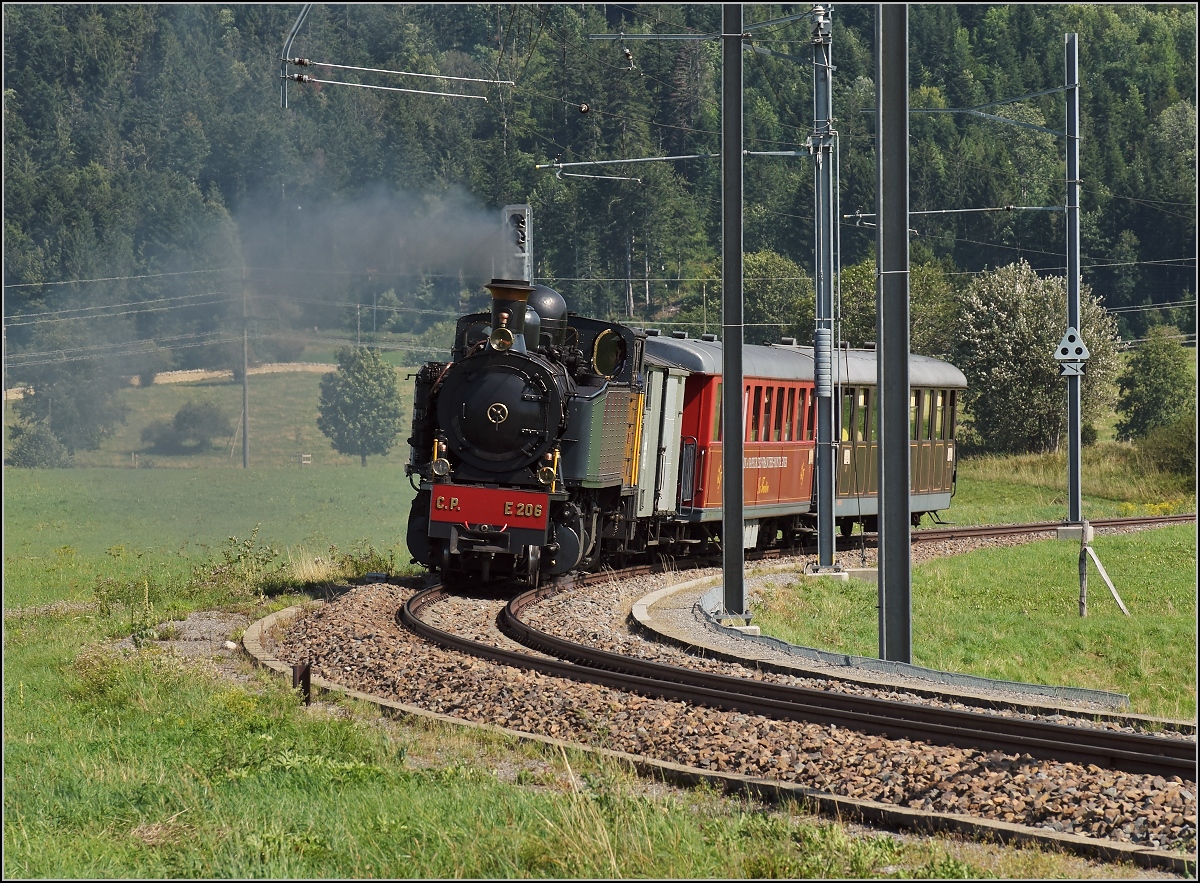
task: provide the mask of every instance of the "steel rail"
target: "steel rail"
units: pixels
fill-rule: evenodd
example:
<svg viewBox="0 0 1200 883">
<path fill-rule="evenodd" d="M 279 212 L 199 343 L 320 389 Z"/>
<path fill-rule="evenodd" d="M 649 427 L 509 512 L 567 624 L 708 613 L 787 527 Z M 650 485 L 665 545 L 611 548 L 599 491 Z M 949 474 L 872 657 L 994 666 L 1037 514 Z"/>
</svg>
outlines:
<svg viewBox="0 0 1200 883">
<path fill-rule="evenodd" d="M 432 626 L 421 619 L 419 612 L 448 594 L 442 586 L 434 586 L 411 597 L 397 612 L 400 623 L 417 634 L 439 645 L 523 669 L 659 698 L 782 719 L 841 726 L 894 739 L 903 738 L 1075 762 L 1147 774 L 1196 778 L 1196 743 L 1142 736 L 1115 741 L 1108 746 L 1090 744 L 1091 735 L 1075 738 L 1082 728 L 1046 724 L 1041 738 L 999 732 L 996 717 L 963 712 L 951 723 L 930 721 L 912 706 L 876 699 L 867 702 L 824 691 L 798 691 L 794 688 L 776 688 L 782 692 L 764 691 L 754 681 L 732 678 L 700 683 L 709 678 L 691 670 L 634 661 L 574 644 L 568 652 L 572 658 L 586 658 L 592 653 L 601 654 L 593 664 L 586 665 L 554 658 L 548 659 L 480 643 Z M 558 589 L 552 587 L 521 596 L 545 597 Z M 539 641 L 551 638 L 538 631 Z"/>
</svg>

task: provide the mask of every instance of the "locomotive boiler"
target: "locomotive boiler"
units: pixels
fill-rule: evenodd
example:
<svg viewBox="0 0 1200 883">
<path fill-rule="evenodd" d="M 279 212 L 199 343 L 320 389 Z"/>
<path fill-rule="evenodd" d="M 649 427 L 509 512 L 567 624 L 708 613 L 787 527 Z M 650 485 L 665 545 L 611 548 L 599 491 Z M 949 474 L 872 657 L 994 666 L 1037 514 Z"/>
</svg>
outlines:
<svg viewBox="0 0 1200 883">
<path fill-rule="evenodd" d="M 467 315 L 458 320 L 449 362 L 427 362 L 416 375 L 409 475 L 419 480 L 406 536 L 415 562 L 440 571 L 444 581 L 513 580 L 535 586 L 543 576 L 594 569 L 657 553 L 675 557 L 719 550 L 721 543 L 721 343 L 711 334 L 696 340 L 573 315 L 559 292 L 521 280 L 492 279 L 490 312 Z M 744 347 L 745 481 L 743 547 L 758 549 L 797 544 L 816 530 L 813 472 L 815 405 L 812 350 L 787 339 L 777 345 Z M 858 524 L 873 530 L 877 516 L 875 351 L 842 349 L 838 355 L 836 520 L 846 535 Z M 912 521 L 949 507 L 954 488 L 956 404 L 966 379 L 955 367 L 937 359 L 910 356 L 913 470 Z"/>
</svg>

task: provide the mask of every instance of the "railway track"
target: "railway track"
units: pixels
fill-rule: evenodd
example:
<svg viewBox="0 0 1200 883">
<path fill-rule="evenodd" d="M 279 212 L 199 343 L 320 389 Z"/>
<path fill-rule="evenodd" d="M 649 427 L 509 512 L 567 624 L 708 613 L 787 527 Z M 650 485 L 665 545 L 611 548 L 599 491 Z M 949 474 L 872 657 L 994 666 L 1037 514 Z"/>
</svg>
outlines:
<svg viewBox="0 0 1200 883">
<path fill-rule="evenodd" d="M 1064 526 L 1064 522 L 1037 522 L 1024 524 L 977 526 L 951 526 L 912 530 L 911 535 L 913 543 L 941 541 L 971 537 L 993 537 L 1050 532 Z M 1195 521 L 1197 516 L 1192 514 L 1165 516 L 1144 516 L 1094 519 L 1087 522 L 1094 528 L 1157 526 Z M 866 534 L 872 538 L 876 534 Z"/>
<path fill-rule="evenodd" d="M 523 593 L 510 600 L 500 617 L 500 629 L 517 641 L 552 658 L 507 649 L 451 633 L 423 621 L 421 611 L 447 597 L 448 591 L 437 585 L 414 595 L 398 612 L 399 621 L 415 633 L 442 646 L 526 670 L 582 681 L 652 697 L 779 719 L 850 728 L 873 735 L 1012 754 L 1165 777 L 1176 776 L 1195 781 L 1197 771 L 1195 743 L 1186 740 L 1017 719 L 769 683 L 714 674 L 627 657 L 568 641 L 535 629 L 522 621 L 521 610 L 560 591 L 558 586 Z"/>
<path fill-rule="evenodd" d="M 788 720 L 851 728 L 865 733 L 987 751 L 995 751 L 1166 777 L 1177 776 L 1193 781 L 1197 778 L 1196 744 L 1187 740 L 999 716 L 986 713 L 940 708 L 705 673 L 686 668 L 628 657 L 556 637 L 524 623 L 520 613 L 531 605 L 577 585 L 627 578 L 654 572 L 654 565 L 637 565 L 620 570 L 576 576 L 513 597 L 500 614 L 498 625 L 505 634 L 540 655 L 510 650 L 453 634 L 424 622 L 421 611 L 448 596 L 448 590 L 438 585 L 415 594 L 398 612 L 398 621 L 410 630 L 442 646 L 520 668 L 660 698 Z M 913 540 L 919 542 L 1038 533 L 1056 530 L 1060 523 L 1044 522 L 1027 524 L 914 530 Z M 1095 527 L 1149 526 L 1192 521 L 1196 515 L 1100 519 L 1090 522 Z M 764 559 L 786 554 L 780 549 L 755 555 Z"/>
</svg>

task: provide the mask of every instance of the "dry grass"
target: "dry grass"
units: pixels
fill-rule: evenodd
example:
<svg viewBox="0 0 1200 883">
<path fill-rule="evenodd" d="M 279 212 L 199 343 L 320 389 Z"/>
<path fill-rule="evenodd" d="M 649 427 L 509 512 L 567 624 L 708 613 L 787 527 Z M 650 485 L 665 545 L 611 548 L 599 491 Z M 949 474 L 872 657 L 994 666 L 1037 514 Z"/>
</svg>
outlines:
<svg viewBox="0 0 1200 883">
<path fill-rule="evenodd" d="M 1082 449 L 1082 490 L 1084 495 L 1127 503 L 1131 506 L 1151 506 L 1164 511 L 1155 514 L 1172 514 L 1194 511 L 1196 501 L 1194 489 L 1184 477 L 1158 471 L 1131 443 L 1106 442 Z M 1067 456 L 1065 451 L 1051 453 L 969 458 L 961 461 L 959 467 L 959 482 L 997 482 L 1066 492 Z"/>
</svg>

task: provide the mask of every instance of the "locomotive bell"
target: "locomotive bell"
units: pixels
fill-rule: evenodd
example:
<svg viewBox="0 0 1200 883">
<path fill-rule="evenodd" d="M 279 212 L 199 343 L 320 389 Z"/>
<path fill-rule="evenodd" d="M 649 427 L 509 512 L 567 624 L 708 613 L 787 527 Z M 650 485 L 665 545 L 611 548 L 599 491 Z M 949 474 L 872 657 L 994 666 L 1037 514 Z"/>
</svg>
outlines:
<svg viewBox="0 0 1200 883">
<path fill-rule="evenodd" d="M 502 352 L 509 350 L 526 353 L 525 332 L 527 303 L 533 287 L 525 280 L 494 279 L 485 286 L 492 295 L 492 331 L 489 341 L 493 349 Z"/>
</svg>

